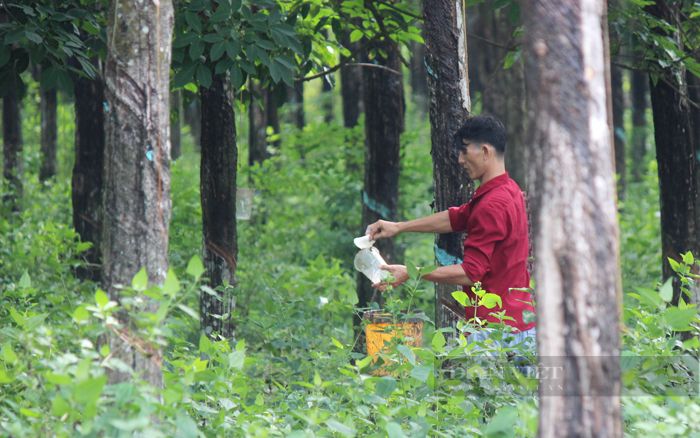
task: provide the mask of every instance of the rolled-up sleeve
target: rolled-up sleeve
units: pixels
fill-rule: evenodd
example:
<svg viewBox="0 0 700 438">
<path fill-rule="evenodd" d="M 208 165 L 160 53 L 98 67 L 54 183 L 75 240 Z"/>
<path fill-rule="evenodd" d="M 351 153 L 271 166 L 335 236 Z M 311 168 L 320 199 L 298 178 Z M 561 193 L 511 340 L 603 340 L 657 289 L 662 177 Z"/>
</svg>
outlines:
<svg viewBox="0 0 700 438">
<path fill-rule="evenodd" d="M 470 204 L 466 203 L 458 207 L 450 207 L 448 210 L 449 218 L 451 226 L 453 232 L 461 232 L 466 231 L 467 227 L 467 223 L 469 216 L 469 205 Z"/>
<path fill-rule="evenodd" d="M 464 249 L 464 257 L 462 267 L 470 280 L 474 282 L 481 281 L 486 273 L 491 269 L 491 260 L 496 244 L 504 239 L 507 232 L 504 214 L 502 210 L 493 207 L 489 208 L 480 209 L 479 213 L 470 219 L 469 234 L 465 240 Z"/>
</svg>

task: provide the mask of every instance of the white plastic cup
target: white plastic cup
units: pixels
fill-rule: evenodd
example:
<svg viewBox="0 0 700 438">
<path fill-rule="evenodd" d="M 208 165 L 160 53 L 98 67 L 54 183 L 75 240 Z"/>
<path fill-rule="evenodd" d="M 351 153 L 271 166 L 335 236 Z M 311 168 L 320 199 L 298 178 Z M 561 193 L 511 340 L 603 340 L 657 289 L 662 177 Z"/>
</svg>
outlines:
<svg viewBox="0 0 700 438">
<path fill-rule="evenodd" d="M 354 262 L 355 269 L 361 272 L 374 284 L 379 283 L 389 276 L 389 272 L 381 269 L 379 267 L 386 264 L 386 263 L 376 248 L 371 247 L 369 248 L 361 249 L 355 257 Z"/>
<path fill-rule="evenodd" d="M 358 237 L 353 240 L 355 246 L 359 248 L 360 249 L 367 249 L 372 247 L 375 242 L 374 240 L 370 240 L 369 235 L 363 235 L 365 236 Z"/>
</svg>

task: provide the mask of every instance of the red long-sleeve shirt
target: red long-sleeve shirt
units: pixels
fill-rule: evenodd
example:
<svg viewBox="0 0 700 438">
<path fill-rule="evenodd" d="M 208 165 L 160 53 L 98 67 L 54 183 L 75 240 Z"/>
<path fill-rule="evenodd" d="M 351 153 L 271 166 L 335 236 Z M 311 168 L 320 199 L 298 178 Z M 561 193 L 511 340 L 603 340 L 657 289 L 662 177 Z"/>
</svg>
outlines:
<svg viewBox="0 0 700 438">
<path fill-rule="evenodd" d="M 466 237 L 464 243 L 464 257 L 461 265 L 469 279 L 474 282 L 480 281 L 483 290 L 501 296 L 503 307 L 490 309 L 482 306 L 477 308 L 476 314 L 479 318 L 498 323 L 498 319 L 489 313 L 505 310 L 507 315 L 515 319 L 515 321 L 506 320 L 505 323 L 522 331 L 532 328 L 536 323 L 523 321 L 523 310 L 534 312 L 529 292 L 512 290 L 512 288 L 528 288 L 530 278 L 527 269 L 527 261 L 529 253 L 528 222 L 524 198 L 518 184 L 505 173 L 479 186 L 470 202 L 461 206 L 449 208 L 449 217 L 453 231 L 459 232 L 466 231 Z M 465 312 L 468 319 L 474 316 L 474 308 L 468 307 Z M 473 301 L 476 298 L 469 287 L 463 288 Z"/>
</svg>

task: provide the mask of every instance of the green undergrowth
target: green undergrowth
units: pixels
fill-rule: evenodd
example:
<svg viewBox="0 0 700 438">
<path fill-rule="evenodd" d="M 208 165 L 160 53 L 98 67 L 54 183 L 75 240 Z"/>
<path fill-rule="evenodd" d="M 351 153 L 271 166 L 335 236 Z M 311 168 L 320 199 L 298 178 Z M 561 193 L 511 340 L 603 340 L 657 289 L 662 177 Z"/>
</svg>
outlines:
<svg viewBox="0 0 700 438">
<path fill-rule="evenodd" d="M 352 330 L 356 279 L 352 238 L 360 234 L 363 145 L 362 127 L 351 129 L 313 123 L 300 132 L 285 124 L 280 147 L 265 164 L 248 169 L 242 134 L 238 185 L 256 190 L 251 220 L 238 220 L 238 282 L 234 285 L 236 334 L 234 341 L 215 341 L 199 335 L 197 294 L 208 293 L 202 282 L 198 157 L 187 134 L 183 155 L 172 167 L 173 212 L 170 228 L 170 273 L 163 287 L 148 287 L 141 271 L 123 294 L 127 298 L 117 306 L 95 284 L 77 281 L 72 273 L 88 243 L 81 243 L 71 227 L 70 186 L 65 169 L 56 182 L 41 186 L 36 180 L 36 138 L 30 137 L 23 213 L 0 216 L 0 435 L 21 436 L 333 436 L 477 436 L 506 437 L 535 436 L 537 425 L 536 379 L 514 366 L 512 348 L 501 348 L 488 341 L 476 344 L 465 342 L 471 327 L 462 324 L 456 332 L 434 329 L 432 322 L 433 285 L 416 280 L 418 272 L 412 269 L 412 279 L 406 286 L 387 293 L 387 308 L 394 311 L 394 321 L 402 323 L 401 310 L 423 321 L 425 329 L 420 347 L 396 342 L 374 364 L 369 356 L 353 351 L 358 340 Z M 699 436 L 697 398 L 681 396 L 698 355 L 697 310 L 692 306 L 668 308 L 668 285 L 660 285 L 657 172 L 652 161 L 644 181 L 630 185 L 620 216 L 624 293 L 623 366 L 625 431 L 631 436 Z M 101 340 L 114 334 L 113 314 L 124 308 L 137 320 L 136 335 L 147 345 L 159 345 L 163 352 L 164 387 L 158 390 L 137 379 L 110 386 L 106 370 L 124 368 Z M 400 218 L 429 214 L 432 188 L 427 115 L 410 110 L 403 137 Z M 399 241 L 409 265 L 432 265 L 432 236 L 402 236 Z M 158 313 L 144 312 L 136 296 L 146 294 L 158 302 Z M 683 268 L 696 262 L 688 257 L 677 269 L 690 281 Z M 522 359 L 531 365 L 534 358 L 526 353 Z M 680 333 L 691 333 L 690 340 L 682 340 Z M 497 329 L 496 338 L 509 336 Z M 373 375 L 382 368 L 386 375 Z"/>
</svg>

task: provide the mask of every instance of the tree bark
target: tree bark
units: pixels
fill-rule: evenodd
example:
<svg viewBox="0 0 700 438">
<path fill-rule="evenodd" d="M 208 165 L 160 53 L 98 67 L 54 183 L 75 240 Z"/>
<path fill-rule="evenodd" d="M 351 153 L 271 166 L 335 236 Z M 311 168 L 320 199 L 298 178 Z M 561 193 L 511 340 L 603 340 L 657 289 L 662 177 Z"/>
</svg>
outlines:
<svg viewBox="0 0 700 438">
<path fill-rule="evenodd" d="M 633 180 L 637 182 L 641 181 L 644 171 L 644 160 L 646 153 L 647 130 L 646 111 L 647 107 L 648 77 L 643 71 L 633 69 L 631 77 L 631 98 L 633 130 L 632 135 L 632 155 L 631 172 Z"/>
<path fill-rule="evenodd" d="M 267 149 L 267 129 L 268 123 L 266 105 L 266 92 L 258 83 L 250 80 L 250 96 L 248 116 L 249 116 L 249 153 L 248 162 L 250 166 L 256 163 L 261 163 L 270 156 Z"/>
<path fill-rule="evenodd" d="M 200 143 L 201 137 L 201 103 L 198 97 L 193 97 L 189 103 L 189 104 L 184 107 L 184 121 L 190 127 L 190 131 L 196 151 L 200 151 L 201 149 Z"/>
<path fill-rule="evenodd" d="M 321 96 L 321 105 L 325 123 L 332 123 L 335 118 L 334 111 L 334 104 L 333 87 L 330 81 L 331 79 L 331 75 L 328 75 L 321 78 L 322 83 Z"/>
<path fill-rule="evenodd" d="M 357 125 L 362 111 L 362 71 L 360 67 L 354 66 L 346 66 L 341 68 L 340 75 L 344 126 L 348 129 Z M 356 58 L 363 56 L 358 53 L 358 43 L 350 43 L 349 36 L 347 33 L 341 36 L 341 44 L 356 54 Z M 349 58 L 341 56 L 341 62 L 348 62 Z"/>
<path fill-rule="evenodd" d="M 279 137 L 281 131 L 279 115 L 279 102 L 277 90 L 274 86 L 270 85 L 270 87 L 264 90 L 265 106 L 267 126 L 272 127 L 273 134 L 277 137 L 272 141 L 272 145 L 276 148 L 279 148 L 281 144 L 281 140 Z"/>
<path fill-rule="evenodd" d="M 614 137 L 615 166 L 617 177 L 617 191 L 619 199 L 624 199 L 626 187 L 626 162 L 625 149 L 626 137 L 624 125 L 624 112 L 625 108 L 623 84 L 624 77 L 622 69 L 611 64 L 612 115 L 613 115 Z"/>
<path fill-rule="evenodd" d="M 538 351 L 541 369 L 556 369 L 559 374 L 540 381 L 540 403 L 539 436 L 622 437 L 620 404 L 619 335 L 619 295 L 621 281 L 618 260 L 619 249 L 615 199 L 614 169 L 612 163 L 613 150 L 608 113 L 606 41 L 605 3 L 601 0 L 590 0 L 574 3 L 539 0 L 525 8 L 526 48 L 526 75 L 531 136 L 529 142 L 532 158 L 530 196 L 534 232 Z"/>
<path fill-rule="evenodd" d="M 696 156 L 696 148 L 693 143 L 691 118 L 692 112 L 687 96 L 688 90 L 685 71 L 683 69 L 678 75 L 670 74 L 650 85 L 651 104 L 653 116 L 660 194 L 661 218 L 662 262 L 664 279 L 673 277 L 674 291 L 672 303 L 678 304 L 681 294 L 680 284 L 669 263 L 668 258 L 680 260 L 681 254 L 687 251 L 699 254 L 700 226 L 698 222 L 699 190 L 697 183 L 699 165 Z M 649 13 L 670 23 L 680 23 L 678 3 L 658 2 L 648 8 Z M 669 36 L 680 46 L 680 38 L 677 33 Z M 689 301 L 689 297 L 684 297 L 685 302 Z"/>
<path fill-rule="evenodd" d="M 103 173 L 105 144 L 104 97 L 104 84 L 101 77 L 90 79 L 76 75 L 73 77 L 75 101 L 75 161 L 72 173 L 72 190 L 73 224 L 82 241 L 92 242 L 93 246 L 82 254 L 88 264 L 84 267 L 75 271 L 78 278 L 96 281 L 100 280 L 101 260 Z"/>
<path fill-rule="evenodd" d="M 44 182 L 52 178 L 56 175 L 57 135 L 57 96 L 56 89 L 41 90 L 40 97 L 41 129 L 41 163 L 39 175 L 39 181 Z"/>
<path fill-rule="evenodd" d="M 465 21 L 465 6 L 463 1 L 436 0 L 424 3 L 424 37 L 426 48 L 427 77 L 430 97 L 431 152 L 433 162 L 434 210 L 438 212 L 467 202 L 473 190 L 473 185 L 466 173 L 458 164 L 453 152 L 453 136 L 470 112 L 471 102 L 469 93 L 466 32 Z M 465 310 L 451 297 L 454 286 L 436 285 L 436 312 L 435 321 L 436 327 L 453 327 L 459 319 L 465 317 Z M 449 265 L 462 262 L 463 253 L 463 237 L 460 233 L 438 234 L 435 243 L 435 252 L 436 260 L 439 265 Z"/>
<path fill-rule="evenodd" d="M 428 86 L 427 81 L 427 71 L 425 67 L 425 45 L 417 42 L 412 42 L 410 45 L 411 49 L 410 68 L 410 81 L 413 100 L 421 111 L 425 113 L 427 110 Z"/>
<path fill-rule="evenodd" d="M 363 69 L 363 96 L 366 115 L 365 128 L 365 167 L 361 234 L 368 225 L 380 219 L 396 220 L 398 215 L 398 189 L 400 166 L 400 136 L 404 128 L 404 96 L 402 75 L 379 69 Z M 383 50 L 388 57 L 384 58 L 377 53 L 375 60 L 377 64 L 385 66 L 396 71 L 401 71 L 399 49 L 395 42 L 375 42 L 375 48 Z M 381 302 L 381 297 L 371 285 L 368 279 L 358 274 L 357 279 L 358 308 L 367 308 L 372 301 Z M 392 239 L 385 239 L 377 242 L 376 246 L 388 263 L 397 263 L 396 248 Z M 355 330 L 359 333 L 361 326 L 359 317 L 355 315 Z M 362 337 L 358 345 L 365 344 Z"/>
<path fill-rule="evenodd" d="M 21 99 L 19 95 L 18 87 L 12 87 L 3 98 L 3 110 L 2 114 L 3 126 L 3 177 L 7 186 L 7 192 L 3 196 L 3 202 L 14 212 L 19 212 L 21 208 L 21 203 L 23 191 L 22 177 L 23 171 L 23 160 L 22 153 L 23 145 L 21 119 Z"/>
<path fill-rule="evenodd" d="M 291 122 L 300 130 L 304 128 L 305 124 L 304 99 L 304 83 L 301 81 L 296 81 L 293 87 L 287 87 L 287 102 L 291 108 Z"/>
<path fill-rule="evenodd" d="M 483 65 L 482 76 L 487 79 L 482 80 L 482 112 L 494 115 L 504 123 L 507 133 L 506 168 L 510 175 L 523 189 L 527 187 L 528 159 L 526 152 L 525 142 L 527 125 L 526 120 L 526 96 L 524 76 L 524 67 L 522 59 L 518 60 L 508 69 L 504 69 L 504 62 L 509 51 L 506 47 L 498 47 L 482 43 L 481 47 L 485 52 L 481 54 Z M 497 41 L 507 45 L 512 45 L 512 36 L 518 23 L 513 23 L 503 9 L 494 11 L 490 11 L 492 16 L 486 15 L 486 4 L 482 4 L 481 29 L 484 33 L 484 37 L 492 41 Z"/>
<path fill-rule="evenodd" d="M 171 104 L 170 102 L 170 118 L 171 156 L 171 160 L 174 161 L 178 159 L 181 155 L 181 115 L 182 111 L 181 94 L 180 90 L 170 93 Z"/>
<path fill-rule="evenodd" d="M 220 75 L 216 75 L 211 86 L 207 88 L 200 87 L 202 110 L 202 125 L 200 182 L 203 226 L 204 260 L 209 287 L 217 291 L 217 296 L 202 292 L 200 296 L 200 314 L 202 331 L 211 337 L 220 336 L 225 339 L 233 339 L 234 329 L 232 314 L 235 307 L 235 299 L 231 292 L 234 282 L 237 260 L 236 197 L 236 184 L 237 154 L 235 120 L 232 105 L 233 98 L 228 80 Z"/>
<path fill-rule="evenodd" d="M 168 270 L 168 226 L 171 213 L 169 160 L 170 156 L 169 123 L 169 79 L 173 22 L 173 8 L 170 0 L 161 0 L 157 4 L 146 7 L 138 0 L 112 0 L 109 11 L 105 89 L 107 115 L 105 121 L 106 130 L 104 179 L 103 284 L 113 300 L 120 302 L 120 285 L 128 285 L 141 267 L 146 269 L 150 283 L 162 284 Z M 158 346 L 139 338 L 130 315 L 123 310 L 117 315 L 121 326 L 109 337 L 112 356 L 123 361 L 145 380 L 156 387 L 162 386 L 161 354 Z M 130 374 L 110 369 L 110 382 L 115 383 L 131 379 Z M 155 311 L 156 304 L 144 296 L 145 311 Z"/>
</svg>

